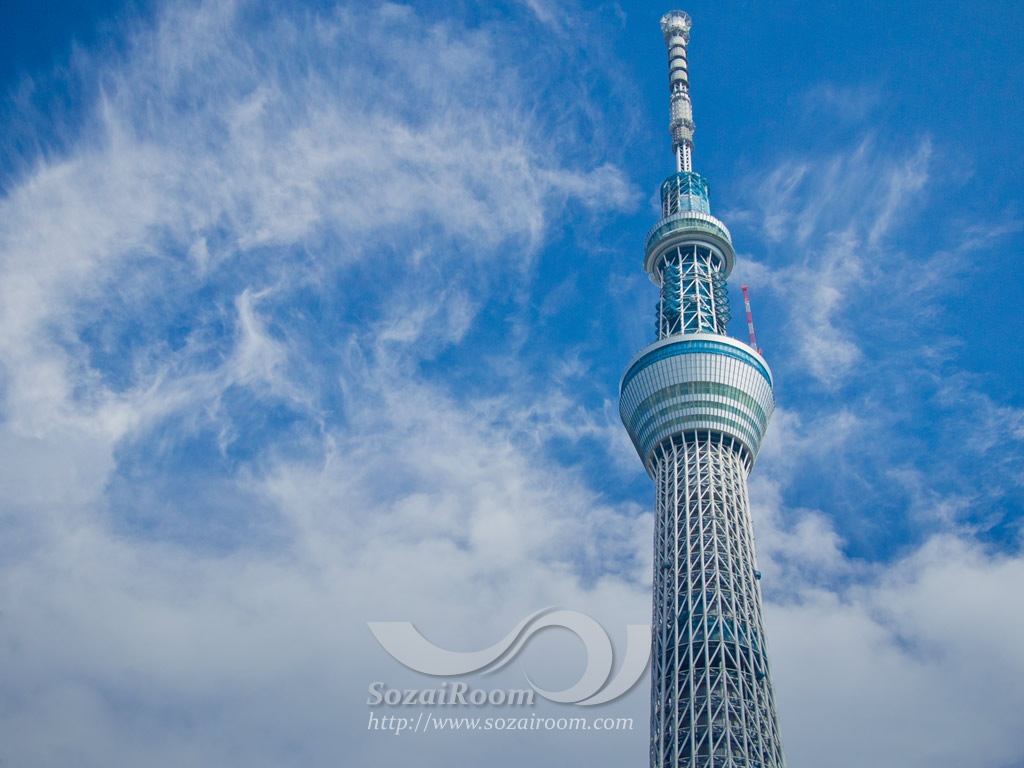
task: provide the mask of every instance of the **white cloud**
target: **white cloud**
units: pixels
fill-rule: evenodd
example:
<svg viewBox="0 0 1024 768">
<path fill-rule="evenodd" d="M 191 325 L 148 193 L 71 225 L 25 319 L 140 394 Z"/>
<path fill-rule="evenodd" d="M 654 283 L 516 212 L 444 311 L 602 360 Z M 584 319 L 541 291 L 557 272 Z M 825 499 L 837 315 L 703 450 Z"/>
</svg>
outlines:
<svg viewBox="0 0 1024 768">
<path fill-rule="evenodd" d="M 792 764 L 826 763 L 839 767 L 869 764 L 900 766 L 1008 765 L 1019 759 L 1024 746 L 1016 716 L 1023 704 L 1024 659 L 1015 641 L 1022 631 L 1020 612 L 1008 609 L 1024 576 L 1024 558 L 990 554 L 974 542 L 939 536 L 868 583 L 832 591 L 808 589 L 795 600 L 768 606 L 767 621 L 784 733 L 789 732 L 788 757 Z"/>
<path fill-rule="evenodd" d="M 125 65 L 99 66 L 104 95 L 94 119 L 85 118 L 87 139 L 66 155 L 43 160 L 0 201 L 2 329 L 7 426 L 18 434 L 54 437 L 73 422 L 86 432 L 98 431 L 106 453 L 130 425 L 161 399 L 210 405 L 224 386 L 272 377 L 282 396 L 302 400 L 301 388 L 285 384 L 281 346 L 264 329 L 251 301 L 275 283 L 321 282 L 335 266 L 359 258 L 378 265 L 378 278 L 404 285 L 403 264 L 386 255 L 411 245 L 431 251 L 431 263 L 495 259 L 499 241 L 518 242 L 525 261 L 559 205 L 572 196 L 593 207 L 629 205 L 633 193 L 621 174 L 608 164 L 589 171 L 562 167 L 536 120 L 521 109 L 514 69 L 497 69 L 492 35 L 444 24 L 391 25 L 390 16 L 413 11 L 387 5 L 378 12 L 277 18 L 268 28 L 240 34 L 239 10 L 231 3 L 169 8 L 152 31 L 139 31 Z M 120 296 L 126 325 L 144 323 L 160 291 L 186 301 L 200 285 L 248 274 L 251 282 L 237 289 L 237 346 L 218 373 L 193 359 L 208 349 L 195 339 L 175 356 L 151 347 L 141 351 L 128 392 L 106 392 L 77 337 L 94 312 Z M 450 339 L 460 339 L 473 315 L 473 302 L 449 293 L 446 303 Z M 481 92 L 477 78 L 489 71 L 506 86 Z M 260 249 L 313 243 L 316 250 L 264 253 Z M 399 75 L 413 76 L 408 88 L 387 87 Z M 187 251 L 195 276 L 178 261 Z M 439 247 L 438 233 L 460 245 Z M 322 58 L 306 59 L 311 45 Z"/>
<path fill-rule="evenodd" d="M 853 321 L 871 310 L 884 318 L 890 303 L 905 302 L 905 295 L 894 289 L 894 277 L 902 284 L 912 282 L 912 272 L 893 262 L 896 257 L 884 240 L 900 212 L 915 203 L 927 181 L 932 142 L 922 138 L 908 155 L 890 154 L 869 138 L 861 140 L 853 149 L 820 158 L 784 159 L 756 185 L 757 220 L 766 238 L 779 244 L 781 258 L 747 268 L 773 289 L 790 312 L 791 339 L 798 347 L 800 359 L 808 372 L 825 387 L 835 389 L 855 372 L 864 355 L 855 339 L 864 329 Z M 751 213 L 740 212 L 740 218 L 751 220 Z"/>
<path fill-rule="evenodd" d="M 520 409 L 498 397 L 464 409 L 443 389 L 404 381 L 411 364 L 467 334 L 490 283 L 501 273 L 519 274 L 562 207 L 570 200 L 595 211 L 631 205 L 636 193 L 609 163 L 590 169 L 564 165 L 542 115 L 521 106 L 524 93 L 490 32 L 422 22 L 407 8 L 276 19 L 271 29 L 242 34 L 234 5 L 168 8 L 152 32 L 140 31 L 126 59 L 99 72 L 105 95 L 84 139 L 62 156 L 39 160 L 0 203 L 5 422 L 0 429 L 5 520 L 12 534 L 3 565 L 2 759 L 21 765 L 323 764 L 355 749 L 386 764 L 389 743 L 367 740 L 363 700 L 368 678 L 395 673 L 364 628 L 379 611 L 438 622 L 469 643 L 506 630 L 526 612 L 553 600 L 617 620 L 647 615 L 643 584 L 650 569 L 630 554 L 648 537 L 650 518 L 600 499 L 578 476 L 546 467 L 538 444 L 513 445 L 495 425 Z M 127 455 L 146 449 L 157 480 L 173 474 L 159 467 L 209 429 L 226 455 L 238 437 L 227 396 L 243 390 L 256 410 L 283 404 L 309 422 L 305 461 L 270 443 L 262 460 L 167 499 L 140 484 L 135 505 L 162 504 L 157 530 L 137 530 L 119 517 L 126 504 L 107 494 Z M 279 302 L 341 275 L 354 262 L 386 285 L 385 303 L 358 334 L 339 328 L 347 429 L 324 427 L 316 381 L 304 377 L 319 354 L 284 321 Z M 479 272 L 482 263 L 493 273 L 471 294 L 443 286 L 456 270 Z M 177 311 L 189 312 L 186 337 L 173 343 L 162 336 Z M 226 552 L 208 532 L 222 523 L 236 528 Z M 115 384 L 93 356 L 110 352 L 121 377 Z M 242 498 L 255 506 L 220 524 Z M 501 87 L 479 89 L 487 74 Z M 319 41 L 318 59 L 302 58 Z"/>
</svg>

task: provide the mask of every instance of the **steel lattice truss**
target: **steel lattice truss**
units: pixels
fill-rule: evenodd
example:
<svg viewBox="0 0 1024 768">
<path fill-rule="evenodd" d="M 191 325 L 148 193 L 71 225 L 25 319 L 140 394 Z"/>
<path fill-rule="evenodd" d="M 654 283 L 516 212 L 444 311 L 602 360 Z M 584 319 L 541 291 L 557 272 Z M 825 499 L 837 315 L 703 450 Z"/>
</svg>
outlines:
<svg viewBox="0 0 1024 768">
<path fill-rule="evenodd" d="M 711 247 L 698 244 L 689 244 L 669 250 L 660 260 L 658 266 L 661 294 L 657 309 L 658 338 L 662 339 L 674 334 L 704 332 L 725 334 L 730 313 L 723 258 Z"/>
<path fill-rule="evenodd" d="M 655 768 L 682 766 L 697 768 L 783 768 L 784 763 L 765 644 L 747 489 L 750 458 L 739 443 L 716 432 L 691 432 L 665 441 L 655 450 L 654 473 L 657 496 L 653 617 L 651 739 L 651 765 Z"/>
</svg>

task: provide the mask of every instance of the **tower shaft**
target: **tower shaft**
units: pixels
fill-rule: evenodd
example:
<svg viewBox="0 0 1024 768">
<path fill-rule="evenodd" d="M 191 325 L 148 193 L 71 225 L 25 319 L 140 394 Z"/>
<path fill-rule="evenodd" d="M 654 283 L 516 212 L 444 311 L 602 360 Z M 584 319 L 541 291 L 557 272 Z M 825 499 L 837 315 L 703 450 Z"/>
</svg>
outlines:
<svg viewBox="0 0 1024 768">
<path fill-rule="evenodd" d="M 657 340 L 640 351 L 627 368 L 620 386 L 620 415 L 656 488 L 654 559 L 650 762 L 653 768 L 785 768 L 765 639 L 747 481 L 774 407 L 773 378 L 765 360 L 748 346 L 725 335 L 730 315 L 726 282 L 736 260 L 729 230 L 711 214 L 707 180 L 692 170 L 693 130 L 686 51 L 691 21 L 685 13 L 675 10 L 661 19 L 669 57 L 672 147 L 677 169 L 661 186 L 662 217 L 646 236 L 644 268 L 661 291 L 656 310 Z"/>
<path fill-rule="evenodd" d="M 701 430 L 662 442 L 655 451 L 656 512 L 652 658 L 651 766 L 782 766 L 783 762 L 772 688 L 769 679 L 747 491 L 748 457 L 737 443 L 719 432 Z"/>
</svg>

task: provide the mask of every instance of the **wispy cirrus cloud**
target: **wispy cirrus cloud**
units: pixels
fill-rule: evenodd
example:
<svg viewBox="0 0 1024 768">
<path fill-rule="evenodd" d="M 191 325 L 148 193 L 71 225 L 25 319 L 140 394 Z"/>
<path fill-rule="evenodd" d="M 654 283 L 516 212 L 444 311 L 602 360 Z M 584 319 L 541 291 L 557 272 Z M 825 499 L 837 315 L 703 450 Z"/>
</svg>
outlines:
<svg viewBox="0 0 1024 768">
<path fill-rule="evenodd" d="M 650 520 L 591 491 L 579 475 L 546 468 L 535 442 L 496 438 L 497 425 L 524 406 L 499 395 L 465 408 L 445 387 L 408 379 L 419 362 L 462 340 L 491 288 L 523 277 L 553 218 L 570 205 L 596 212 L 632 206 L 637 194 L 610 162 L 587 168 L 566 164 L 556 129 L 574 119 L 562 108 L 551 114 L 528 103 L 526 87 L 502 57 L 522 46 L 506 31 L 424 20 L 406 6 L 284 14 L 254 25 L 244 4 L 171 7 L 133 37 L 122 60 L 86 62 L 103 88 L 93 111 L 86 107 L 81 138 L 53 157 L 36 156 L 0 202 L 4 378 L 3 515 L 11 533 L 3 558 L 5 661 L 2 757 L 19 764 L 189 764 L 323 762 L 353 749 L 390 761 L 388 744 L 365 743 L 362 668 L 377 659 L 361 624 L 383 605 L 406 618 L 446 618 L 443 626 L 476 627 L 484 605 L 493 607 L 479 634 L 506 630 L 524 608 L 554 599 L 599 614 L 634 602 L 643 621 L 645 566 L 633 556 Z M 604 535 L 589 536 L 586 521 L 598 518 Z M 470 291 L 450 287 L 461 276 Z"/>
<path fill-rule="evenodd" d="M 871 137 L 861 139 L 854 148 L 823 157 L 782 160 L 758 182 L 752 181 L 754 209 L 736 212 L 737 219 L 756 226 L 771 244 L 773 255 L 769 260 L 740 268 L 757 277 L 760 283 L 770 285 L 790 312 L 791 342 L 797 344 L 804 367 L 822 385 L 835 389 L 863 358 L 852 319 L 861 317 L 869 302 L 883 315 L 891 302 L 898 302 L 900 297 L 894 294 L 893 275 L 909 282 L 912 274 L 894 260 L 902 260 L 885 239 L 902 211 L 913 206 L 927 184 L 931 142 L 926 137 L 904 155 L 894 154 Z"/>
<path fill-rule="evenodd" d="M 241 36 L 246 13 L 231 3 L 169 9 L 152 30 L 140 30 L 124 63 L 97 66 L 104 93 L 73 152 L 43 160 L 11 189 L 0 207 L 0 243 L 4 256 L 2 347 L 6 361 L 6 408 L 23 432 L 45 432 L 59 413 L 93 423 L 106 408 L 110 446 L 134 420 L 127 412 L 190 393 L 196 403 L 217 398 L 217 392 L 197 385 L 203 374 L 222 389 L 238 382 L 238 376 L 214 374 L 210 357 L 226 359 L 219 367 L 262 363 L 252 356 L 253 298 L 272 285 L 279 292 L 320 285 L 348 263 L 375 263 L 379 279 L 401 285 L 444 279 L 421 268 L 425 253 L 432 264 L 490 261 L 502 241 L 515 241 L 527 262 L 553 212 L 570 197 L 595 208 L 629 205 L 635 193 L 620 173 L 609 165 L 582 171 L 561 166 L 540 115 L 523 110 L 514 70 L 497 67 L 495 33 L 419 21 L 410 7 L 385 5 L 374 11 L 282 16 Z M 125 377 L 112 391 L 101 385 L 109 372 L 95 366 L 105 346 L 125 355 L 124 341 L 142 332 L 144 343 L 128 345 L 128 359 L 109 360 Z M 280 392 L 287 390 L 288 366 L 272 366 Z M 480 91 L 479 77 L 491 75 L 505 86 Z M 166 341 L 183 322 L 188 326 L 184 343 Z M 81 331 L 101 327 L 106 339 Z"/>
</svg>

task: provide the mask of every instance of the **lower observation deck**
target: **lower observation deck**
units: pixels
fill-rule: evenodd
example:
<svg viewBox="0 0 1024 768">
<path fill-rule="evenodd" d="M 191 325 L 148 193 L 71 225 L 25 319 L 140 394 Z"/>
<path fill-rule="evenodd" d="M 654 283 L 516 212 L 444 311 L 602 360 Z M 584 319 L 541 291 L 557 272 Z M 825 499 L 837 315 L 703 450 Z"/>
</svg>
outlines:
<svg viewBox="0 0 1024 768">
<path fill-rule="evenodd" d="M 746 345 L 727 336 L 709 332 L 670 336 L 649 345 L 639 352 L 630 363 L 620 385 L 620 415 L 643 462 L 650 473 L 652 455 L 657 446 L 671 436 L 698 430 L 716 432 L 733 438 L 744 447 L 753 463 L 774 408 L 773 382 L 771 372 L 764 360 Z"/>
</svg>

